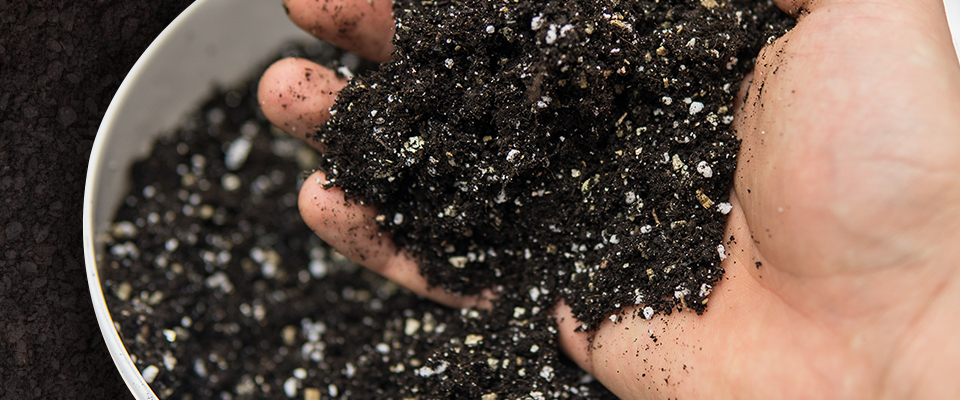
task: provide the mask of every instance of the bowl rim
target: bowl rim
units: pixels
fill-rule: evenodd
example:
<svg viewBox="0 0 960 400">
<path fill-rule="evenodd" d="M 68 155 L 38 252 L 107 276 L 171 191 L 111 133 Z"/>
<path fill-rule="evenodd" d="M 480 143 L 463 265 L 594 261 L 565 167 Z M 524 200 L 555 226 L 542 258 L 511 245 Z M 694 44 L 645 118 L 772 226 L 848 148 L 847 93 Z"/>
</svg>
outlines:
<svg viewBox="0 0 960 400">
<path fill-rule="evenodd" d="M 167 26 L 148 47 L 136 62 L 120 85 L 105 113 L 96 135 L 88 163 L 83 202 L 83 240 L 86 274 L 91 297 L 99 326 L 111 356 L 127 387 L 136 398 L 153 400 L 158 398 L 135 365 L 121 339 L 106 303 L 98 269 L 94 215 L 94 203 L 100 178 L 98 166 L 104 158 L 109 135 L 113 130 L 119 118 L 120 104 L 131 96 L 135 78 L 141 75 L 158 57 L 161 48 L 170 41 L 175 31 L 179 29 L 201 8 L 206 0 L 198 0 L 190 5 Z"/>
</svg>

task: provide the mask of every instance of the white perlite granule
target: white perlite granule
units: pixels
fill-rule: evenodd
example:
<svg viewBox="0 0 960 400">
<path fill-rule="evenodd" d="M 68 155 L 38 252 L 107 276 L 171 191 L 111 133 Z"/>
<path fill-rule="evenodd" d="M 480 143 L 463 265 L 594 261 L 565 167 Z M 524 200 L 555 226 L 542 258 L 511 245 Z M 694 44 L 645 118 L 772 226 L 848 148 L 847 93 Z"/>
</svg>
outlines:
<svg viewBox="0 0 960 400">
<path fill-rule="evenodd" d="M 651 319 L 655 312 L 653 308 L 648 306 L 643 309 L 643 317 L 648 320 Z"/>
</svg>

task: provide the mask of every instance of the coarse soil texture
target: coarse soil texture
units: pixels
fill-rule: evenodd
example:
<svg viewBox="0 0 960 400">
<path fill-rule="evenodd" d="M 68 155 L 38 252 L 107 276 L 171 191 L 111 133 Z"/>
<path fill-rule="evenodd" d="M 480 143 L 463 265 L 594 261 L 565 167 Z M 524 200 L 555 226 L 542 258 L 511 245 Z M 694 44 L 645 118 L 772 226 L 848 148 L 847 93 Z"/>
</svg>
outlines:
<svg viewBox="0 0 960 400">
<path fill-rule="evenodd" d="M 372 74 L 358 77 L 340 93 L 330 121 L 315 136 L 328 147 L 322 164 L 331 185 L 342 186 L 349 196 L 374 205 L 382 212 L 378 219 L 396 242 L 421 258 L 422 270 L 432 284 L 467 294 L 493 287 L 500 298 L 497 310 L 548 308 L 563 297 L 586 329 L 593 329 L 604 319 L 632 305 L 645 318 L 683 308 L 703 312 L 713 286 L 722 275 L 722 234 L 739 143 L 730 128 L 734 95 L 762 45 L 787 30 L 793 22 L 769 1 L 627 1 L 613 0 L 535 1 L 478 0 L 461 2 L 433 1 L 398 1 L 394 60 Z"/>
<path fill-rule="evenodd" d="M 298 177 L 303 170 L 316 167 L 316 152 L 270 125 L 257 110 L 255 82 L 221 91 L 173 132 L 156 142 L 149 157 L 133 166 L 131 189 L 115 218 L 103 263 L 104 293 L 121 338 L 142 375 L 161 398 L 200 399 L 316 399 L 339 398 L 364 399 L 440 398 L 503 399 L 531 398 L 613 398 L 607 390 L 559 354 L 553 322 L 547 313 L 511 310 L 518 319 L 477 311 L 453 310 L 418 297 L 347 260 L 320 241 L 301 220 L 296 206 Z M 285 55 L 309 56 L 334 69 L 341 64 L 357 72 L 356 58 L 323 44 L 304 49 L 290 48 Z"/>
</svg>

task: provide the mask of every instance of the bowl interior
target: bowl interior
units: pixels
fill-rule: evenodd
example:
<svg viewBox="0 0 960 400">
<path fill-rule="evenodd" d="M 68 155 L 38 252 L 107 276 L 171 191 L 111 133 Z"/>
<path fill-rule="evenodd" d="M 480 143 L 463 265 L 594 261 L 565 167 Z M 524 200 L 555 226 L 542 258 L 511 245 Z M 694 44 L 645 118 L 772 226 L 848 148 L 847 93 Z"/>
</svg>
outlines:
<svg viewBox="0 0 960 400">
<path fill-rule="evenodd" d="M 310 36 L 300 30 L 288 20 L 279 2 L 255 0 L 197 0 L 167 27 L 140 58 L 124 80 L 109 107 L 98 131 L 88 166 L 83 208 L 84 247 L 87 277 L 99 325 L 112 357 L 131 392 L 139 399 L 157 399 L 131 360 L 121 341 L 105 303 L 99 273 L 99 263 L 105 250 L 104 239 L 117 208 L 129 188 L 129 167 L 135 160 L 148 154 L 152 142 L 160 135 L 171 130 L 182 116 L 199 105 L 215 86 L 229 87 L 248 77 L 286 42 L 311 40 Z"/>
</svg>

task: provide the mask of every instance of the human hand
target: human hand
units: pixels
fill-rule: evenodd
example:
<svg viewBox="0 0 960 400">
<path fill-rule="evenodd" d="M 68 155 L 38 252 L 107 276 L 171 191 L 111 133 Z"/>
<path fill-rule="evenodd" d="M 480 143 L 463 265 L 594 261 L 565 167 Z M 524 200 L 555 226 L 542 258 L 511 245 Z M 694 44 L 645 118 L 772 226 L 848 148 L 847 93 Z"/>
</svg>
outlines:
<svg viewBox="0 0 960 400">
<path fill-rule="evenodd" d="M 595 333 L 579 333 L 567 307 L 559 306 L 561 344 L 571 357 L 621 397 L 803 398 L 856 397 L 959 397 L 960 386 L 946 374 L 960 365 L 960 343 L 952 333 L 960 326 L 960 283 L 957 271 L 960 182 L 960 162 L 951 156 L 960 150 L 960 73 L 939 0 L 899 2 L 825 0 L 817 2 L 782 1 L 780 6 L 801 16 L 797 27 L 764 51 L 734 124 L 743 142 L 727 229 L 726 275 L 711 295 L 710 308 L 705 314 L 677 313 L 664 317 L 606 322 Z M 461 298 L 427 287 L 414 262 L 377 232 L 373 209 L 343 203 L 342 193 L 307 184 L 301 193 L 301 210 L 307 223 L 324 239 L 358 262 L 421 294 L 453 306 L 477 305 L 478 298 Z M 336 91 L 345 85 L 330 72 L 303 60 L 284 60 L 270 68 L 260 83 L 264 113 L 277 125 L 300 137 L 326 119 Z M 333 1 L 324 12 L 316 2 L 293 0 L 285 2 L 295 23 L 320 37 L 380 61 L 388 57 L 392 25 L 389 2 Z"/>
<path fill-rule="evenodd" d="M 797 27 L 764 50 L 748 80 L 734 127 L 742 141 L 726 237 L 729 256 L 723 264 L 726 274 L 711 296 L 709 310 L 702 315 L 680 312 L 668 317 L 603 324 L 588 345 L 585 334 L 561 334 L 565 351 L 619 396 L 639 398 L 960 398 L 960 386 L 950 373 L 960 367 L 960 341 L 954 333 L 960 326 L 960 283 L 957 239 L 960 232 L 960 162 L 960 69 L 939 0 L 903 2 L 839 1 L 778 1 L 781 8 L 799 17 Z M 574 322 L 563 322 L 561 332 L 571 332 Z M 660 339 L 656 341 L 637 333 L 649 331 Z"/>
</svg>

